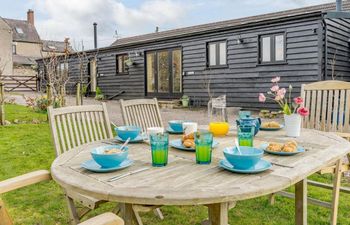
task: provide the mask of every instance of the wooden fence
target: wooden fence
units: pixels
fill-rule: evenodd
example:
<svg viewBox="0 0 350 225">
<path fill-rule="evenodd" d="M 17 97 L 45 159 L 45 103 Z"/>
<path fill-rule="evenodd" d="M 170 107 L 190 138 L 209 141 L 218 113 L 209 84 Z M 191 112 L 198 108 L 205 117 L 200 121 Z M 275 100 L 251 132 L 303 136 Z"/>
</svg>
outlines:
<svg viewBox="0 0 350 225">
<path fill-rule="evenodd" d="M 38 91 L 38 80 L 37 76 L 17 75 L 4 75 L 0 76 L 0 81 L 2 81 L 5 85 L 5 91 L 8 92 L 27 92 Z"/>
</svg>

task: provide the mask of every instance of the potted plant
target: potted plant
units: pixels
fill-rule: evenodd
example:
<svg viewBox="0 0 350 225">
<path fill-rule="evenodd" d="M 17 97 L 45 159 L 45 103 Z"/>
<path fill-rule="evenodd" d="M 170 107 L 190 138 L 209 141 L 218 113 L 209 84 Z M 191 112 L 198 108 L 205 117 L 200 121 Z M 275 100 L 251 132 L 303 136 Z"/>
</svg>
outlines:
<svg viewBox="0 0 350 225">
<path fill-rule="evenodd" d="M 286 135 L 292 137 L 296 137 L 300 136 L 301 124 L 301 117 L 309 116 L 309 112 L 307 108 L 303 107 L 304 100 L 300 97 L 295 97 L 292 101 L 291 94 L 293 86 L 289 85 L 289 90 L 288 97 L 285 96 L 287 91 L 285 88 L 280 88 L 278 82 L 280 81 L 280 77 L 276 77 L 271 80 L 272 86 L 268 92 L 266 97 L 263 93 L 259 93 L 259 101 L 264 102 L 268 99 L 275 101 L 281 108 L 283 112 L 284 116 Z"/>
<path fill-rule="evenodd" d="M 182 103 L 183 108 L 184 107 L 188 107 L 189 103 L 189 99 L 190 100 L 188 96 L 187 95 L 183 95 L 181 99 Z"/>
</svg>

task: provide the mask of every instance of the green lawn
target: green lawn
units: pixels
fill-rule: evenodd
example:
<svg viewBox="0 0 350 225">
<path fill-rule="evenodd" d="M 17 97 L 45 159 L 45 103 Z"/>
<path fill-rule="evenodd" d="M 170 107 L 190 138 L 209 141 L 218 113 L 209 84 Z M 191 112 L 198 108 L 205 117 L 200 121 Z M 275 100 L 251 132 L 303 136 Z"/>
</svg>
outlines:
<svg viewBox="0 0 350 225">
<path fill-rule="evenodd" d="M 33 112 L 32 110 L 22 106 L 10 105 L 6 105 L 7 120 L 12 121 L 17 118 L 21 121 L 28 121 L 28 123 L 16 124 L 5 127 L 0 127 L 0 180 L 16 176 L 28 172 L 39 169 L 49 169 L 51 163 L 54 159 L 54 152 L 52 143 L 46 114 Z M 67 224 L 68 213 L 61 189 L 53 180 L 49 182 L 45 182 L 3 195 L 2 197 L 15 221 L 15 224 L 24 225 L 42 225 Z M 294 224 L 294 201 L 281 197 L 277 197 L 276 205 L 272 206 L 268 204 L 267 196 L 260 198 L 239 202 L 236 207 L 229 212 L 229 220 L 231 225 L 236 224 L 244 225 L 259 224 L 273 224 L 277 225 L 286 224 Z M 147 213 L 142 215 L 145 224 L 160 225 L 190 225 L 197 224 L 207 216 L 205 207 L 194 206 L 178 207 L 166 206 L 168 207 L 161 207 L 166 220 L 161 221 L 151 213 Z M 309 216 L 309 224 L 329 224 L 329 210 L 314 206 L 309 206 L 308 210 Z M 350 195 L 341 194 L 339 218 L 339 224 L 350 224 Z M 310 196 L 327 200 L 331 200 L 331 192 L 309 187 Z M 97 214 L 103 211 L 107 211 L 112 209 L 114 205 L 109 202 L 88 217 Z M 314 175 L 313 179 L 331 182 L 331 176 L 324 176 Z M 39 124 L 29 124 L 34 118 L 43 122 Z"/>
</svg>

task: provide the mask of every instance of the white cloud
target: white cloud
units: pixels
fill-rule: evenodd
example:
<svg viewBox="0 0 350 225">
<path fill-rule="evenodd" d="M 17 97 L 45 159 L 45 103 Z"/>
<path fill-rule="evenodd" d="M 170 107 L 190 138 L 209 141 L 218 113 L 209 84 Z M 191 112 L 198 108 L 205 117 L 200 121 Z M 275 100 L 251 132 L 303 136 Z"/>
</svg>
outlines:
<svg viewBox="0 0 350 225">
<path fill-rule="evenodd" d="M 119 35 L 128 36 L 142 33 L 153 32 L 156 26 L 161 26 L 165 24 L 177 24 L 187 11 L 187 7 L 182 2 L 171 0 L 149 0 L 142 3 L 139 7 L 133 8 L 128 7 L 120 1 L 112 0 L 59 0 L 35 0 L 35 7 L 39 12 L 44 15 L 42 19 L 36 21 L 37 28 L 42 38 L 47 39 L 63 40 L 67 36 L 78 46 L 83 39 L 86 47 L 91 48 L 93 41 L 93 29 L 92 22 L 98 22 L 98 34 L 99 46 L 105 46 L 111 44 L 115 38 L 115 30 L 118 30 Z"/>
<path fill-rule="evenodd" d="M 118 30 L 118 36 L 123 37 L 153 32 L 156 26 L 160 26 L 160 30 L 218 21 L 219 20 L 230 19 L 301 7 L 306 6 L 336 1 L 334 0 L 244 0 L 222 0 L 218 1 L 208 0 L 137 0 L 139 1 L 121 0 L 33 0 L 35 9 L 41 15 L 36 21 L 37 28 L 42 38 L 47 39 L 62 40 L 66 37 L 70 37 L 72 42 L 77 46 L 83 39 L 85 47 L 89 48 L 93 47 L 93 22 L 98 22 L 98 33 L 99 47 L 107 46 L 115 40 L 115 31 Z M 138 5 L 134 2 L 140 2 Z"/>
</svg>

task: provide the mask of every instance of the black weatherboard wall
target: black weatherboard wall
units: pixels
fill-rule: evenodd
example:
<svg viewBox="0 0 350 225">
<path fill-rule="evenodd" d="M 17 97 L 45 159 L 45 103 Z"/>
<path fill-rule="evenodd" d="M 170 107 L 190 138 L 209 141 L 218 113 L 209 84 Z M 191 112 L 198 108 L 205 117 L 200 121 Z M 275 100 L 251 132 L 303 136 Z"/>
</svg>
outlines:
<svg viewBox="0 0 350 225">
<path fill-rule="evenodd" d="M 322 47 L 322 19 L 318 16 L 312 17 L 308 17 L 245 28 L 205 34 L 142 45 L 136 45 L 132 47 L 107 50 L 98 54 L 98 71 L 100 75 L 98 79 L 98 85 L 106 95 L 112 95 L 121 90 L 126 91 L 119 98 L 139 98 L 145 96 L 145 61 L 144 56 L 137 56 L 132 52 L 139 51 L 146 52 L 152 50 L 177 47 L 181 47 L 183 56 L 183 93 L 193 98 L 199 99 L 205 104 L 208 99 L 207 91 L 204 87 L 205 80 L 210 79 L 212 93 L 216 96 L 226 93 L 229 106 L 258 108 L 262 106 L 257 100 L 258 93 L 267 90 L 270 86 L 270 80 L 275 76 L 282 76 L 281 86 L 287 87 L 289 83 L 293 83 L 296 92 L 299 92 L 301 83 L 316 81 L 320 79 L 320 63 L 323 55 L 318 53 Z M 260 34 L 285 33 L 286 37 L 286 63 L 266 65 L 259 65 L 258 60 L 258 38 Z M 211 69 L 207 67 L 206 56 L 207 52 L 206 47 L 208 42 L 227 39 L 227 67 Z M 131 58 L 136 64 L 130 67 L 128 74 L 116 75 L 116 54 L 130 53 Z M 244 42 L 239 45 L 236 40 L 239 36 Z"/>
<path fill-rule="evenodd" d="M 258 93 L 268 91 L 271 86 L 270 80 L 277 75 L 281 77 L 280 87 L 288 88 L 289 83 L 293 85 L 294 96 L 299 94 L 301 84 L 332 78 L 331 74 L 333 70 L 337 79 L 350 80 L 349 50 L 350 24 L 349 19 L 324 17 L 325 13 L 318 11 L 299 13 L 293 16 L 289 16 L 289 12 L 282 12 L 285 16 L 272 19 L 265 14 L 263 20 L 257 21 L 253 17 L 253 22 L 237 24 L 233 26 L 223 26 L 218 29 L 209 29 L 196 33 L 191 32 L 164 38 L 157 38 L 144 41 L 134 41 L 131 37 L 131 42 L 120 40 L 120 44 L 100 49 L 87 52 L 88 58 L 97 54 L 98 85 L 107 97 L 112 96 L 124 90 L 124 93 L 116 97 L 126 99 L 151 97 L 146 94 L 146 66 L 145 59 L 147 51 L 176 48 L 182 49 L 183 93 L 200 102 L 206 106 L 208 99 L 207 89 L 203 86 L 210 80 L 211 93 L 215 97 L 223 94 L 227 95 L 228 106 L 251 108 L 262 108 L 277 107 L 273 102 L 263 104 L 258 102 Z M 268 65 L 259 63 L 259 36 L 285 33 L 285 61 Z M 207 44 L 213 41 L 227 41 L 227 66 L 219 68 L 207 68 Z M 69 71 L 70 81 L 68 90 L 74 94 L 74 86 L 79 75 L 79 60 L 73 53 L 69 60 Z M 117 74 L 116 55 L 127 54 L 135 64 L 130 66 L 127 74 Z M 87 84 L 89 75 L 87 69 L 84 75 Z M 327 9 L 333 5 L 327 4 Z M 170 32 L 183 32 L 179 30 Z M 148 36 L 159 35 L 155 33 Z M 345 5 L 350 8 L 350 3 Z M 332 63 L 334 56 L 336 60 Z"/>
</svg>

